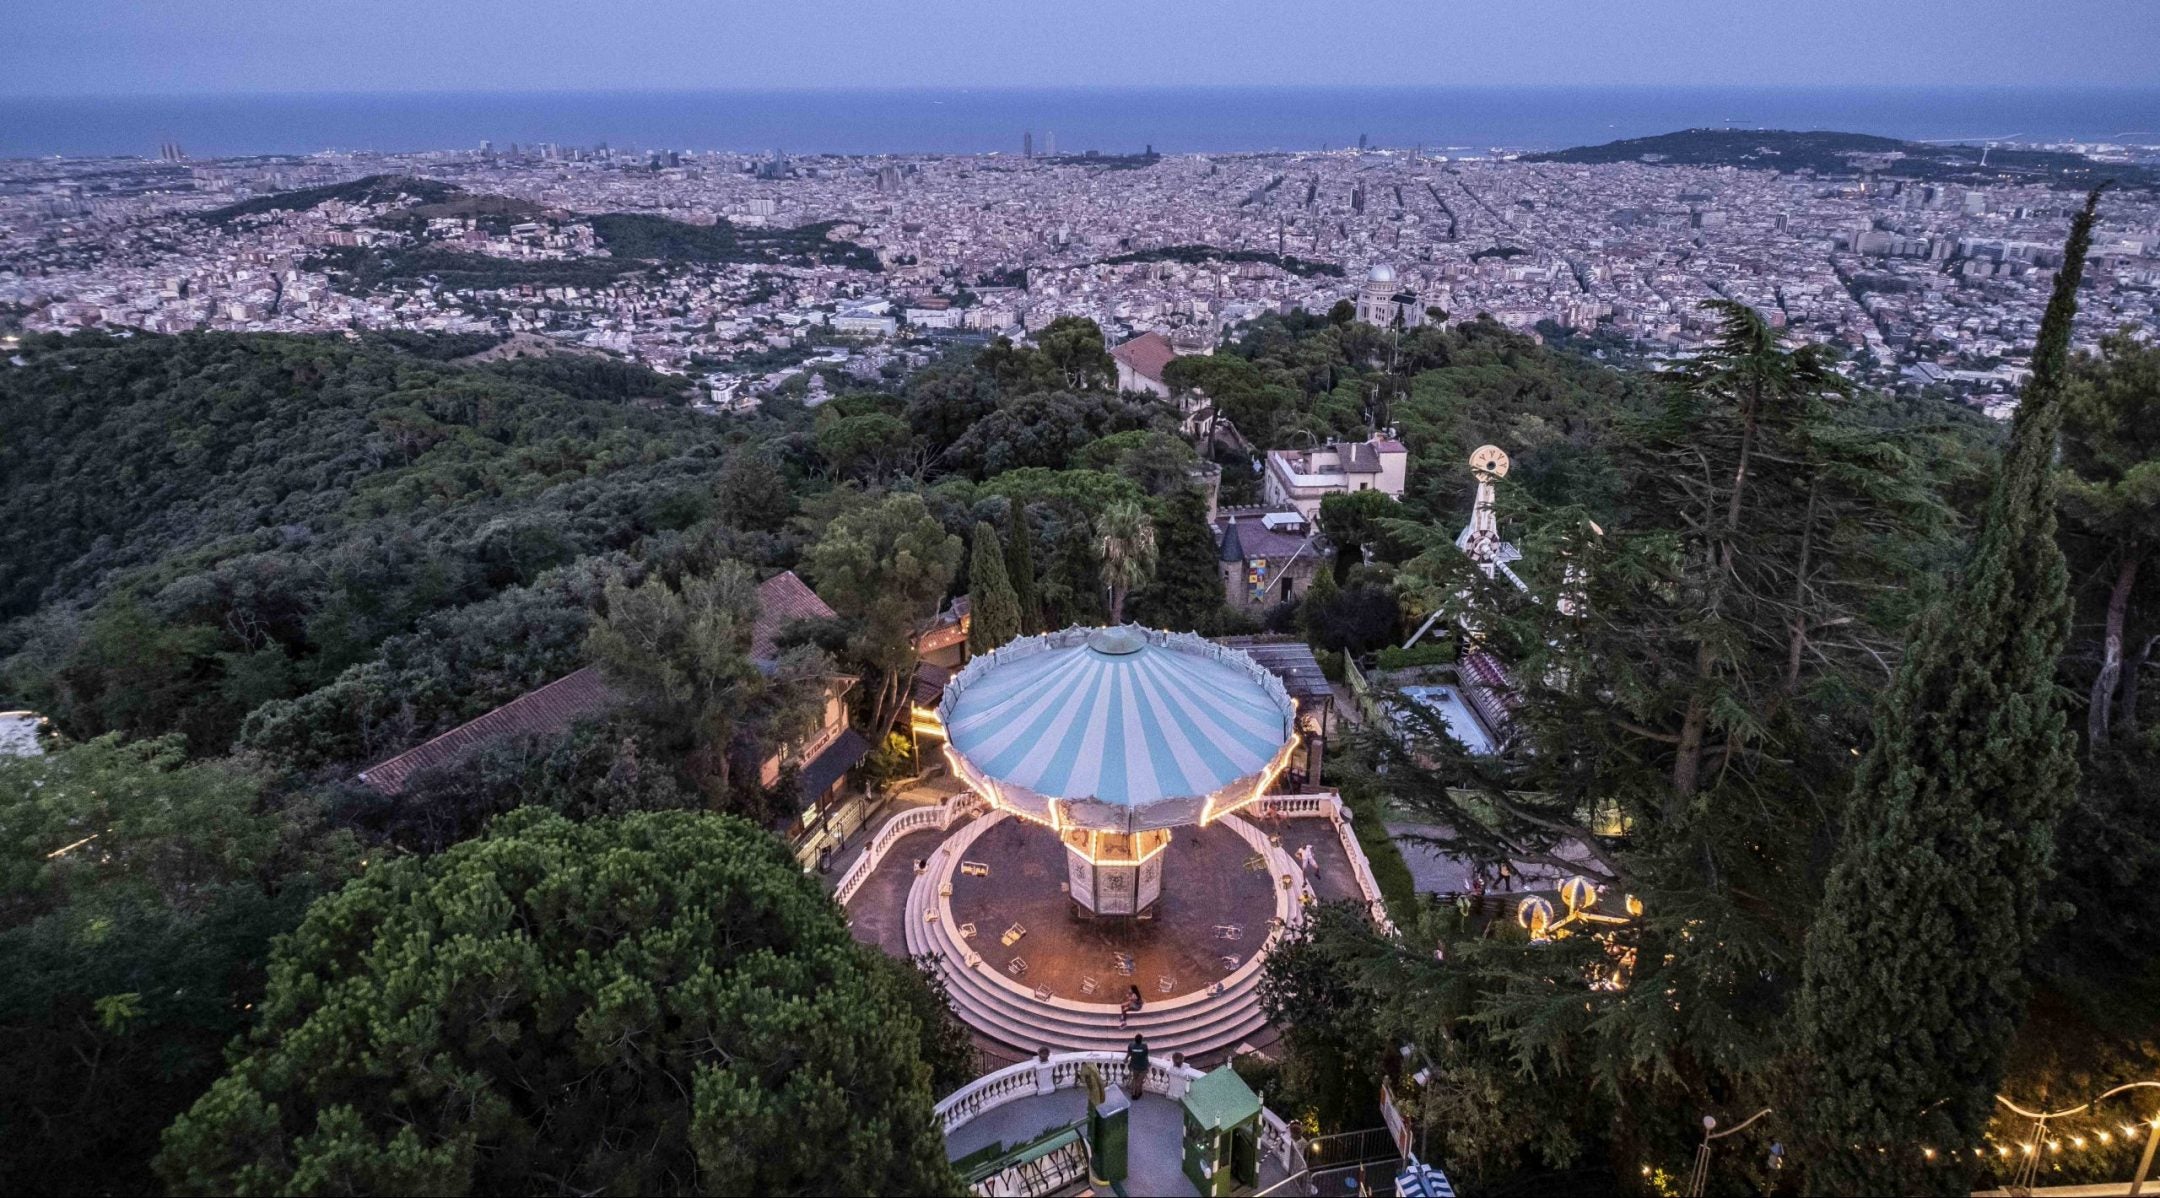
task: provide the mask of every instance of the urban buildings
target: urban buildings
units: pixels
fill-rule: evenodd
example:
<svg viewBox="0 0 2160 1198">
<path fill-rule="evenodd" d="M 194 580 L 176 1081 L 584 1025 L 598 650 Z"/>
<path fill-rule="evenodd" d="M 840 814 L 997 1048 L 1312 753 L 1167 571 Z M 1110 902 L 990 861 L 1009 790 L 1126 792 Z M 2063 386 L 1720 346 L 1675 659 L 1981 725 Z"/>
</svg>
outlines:
<svg viewBox="0 0 2160 1198">
<path fill-rule="evenodd" d="M 1900 180 L 1876 163 L 1843 175 L 1711 167 L 1523 162 L 1498 153 L 1441 156 L 1382 150 L 1150 158 L 1113 165 L 1055 156 L 1045 136 L 1042 156 L 763 156 L 542 146 L 405 154 L 339 154 L 235 160 L 43 160 L 0 163 L 0 307 L 27 330 L 94 328 L 472 332 L 525 335 L 565 352 L 613 353 L 702 380 L 716 406 L 742 408 L 818 374 L 865 379 L 930 358 L 950 338 L 1029 335 L 1062 314 L 1095 318 L 1116 345 L 1157 333 L 1181 353 L 1208 349 L 1258 315 L 1351 302 L 1369 324 L 1413 330 L 1436 308 L 1458 323 L 1483 315 L 1526 334 L 1577 337 L 1592 352 L 1658 358 L 1689 355 L 1713 333 L 1700 301 L 1728 297 L 1756 306 L 1797 339 L 1835 344 L 1849 373 L 1879 386 L 1938 391 L 2006 412 L 2036 328 L 2071 195 L 2036 181 L 1974 186 Z M 2128 190 L 2111 199 L 2094 250 L 2078 337 L 2160 317 L 2160 199 Z M 720 255 L 628 264 L 614 254 L 594 215 L 626 213 L 747 235 L 796 229 L 862 248 L 862 258 Z M 279 190 L 397 176 L 489 198 L 417 212 L 419 196 L 330 203 L 208 221 L 202 215 Z M 503 264 L 502 270 L 427 271 L 441 253 Z M 340 267 L 368 255 L 401 269 L 369 274 Z"/>
</svg>

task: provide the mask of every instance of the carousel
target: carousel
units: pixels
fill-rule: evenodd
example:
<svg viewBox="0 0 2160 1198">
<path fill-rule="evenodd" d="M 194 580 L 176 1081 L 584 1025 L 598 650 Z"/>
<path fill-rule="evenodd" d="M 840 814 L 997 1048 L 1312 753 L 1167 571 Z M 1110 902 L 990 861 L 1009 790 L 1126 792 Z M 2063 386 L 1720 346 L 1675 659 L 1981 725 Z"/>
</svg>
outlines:
<svg viewBox="0 0 2160 1198">
<path fill-rule="evenodd" d="M 1247 655 L 1196 636 L 1131 626 L 1072 629 L 1021 639 L 972 660 L 947 686 L 939 710 L 952 771 L 991 806 L 1048 829 L 1063 843 L 1068 894 L 1079 914 L 1109 917 L 1145 917 L 1162 898 L 1165 856 L 1176 828 L 1206 826 L 1260 798 L 1300 748 L 1295 705 L 1280 681 Z"/>
</svg>

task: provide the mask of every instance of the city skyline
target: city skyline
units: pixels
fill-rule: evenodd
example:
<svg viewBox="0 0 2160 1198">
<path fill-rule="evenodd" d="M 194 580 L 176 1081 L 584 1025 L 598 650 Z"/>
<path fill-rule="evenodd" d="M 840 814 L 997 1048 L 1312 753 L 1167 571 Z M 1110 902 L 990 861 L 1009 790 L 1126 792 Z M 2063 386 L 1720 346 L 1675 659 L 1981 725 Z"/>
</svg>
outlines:
<svg viewBox="0 0 2160 1198">
<path fill-rule="evenodd" d="M 1893 7 L 1838 0 L 1761 10 L 1679 0 L 1620 6 L 1552 0 L 1540 15 L 1498 0 L 1430 7 L 1366 0 L 1324 6 L 1259 0 L 1232 10 L 1217 4 L 1150 5 L 1125 0 L 1070 7 L 1021 23 L 987 0 L 929 0 L 905 9 L 849 8 L 845 17 L 817 3 L 768 10 L 710 7 L 669 0 L 638 5 L 631 20 L 575 0 L 445 5 L 389 0 L 367 6 L 207 4 L 181 8 L 31 0 L 19 5 L 0 55 L 0 97 L 755 89 L 1253 86 L 1751 85 L 1844 87 L 1858 84 L 2150 87 L 2160 46 L 2160 21 L 2135 0 L 2075 0 L 2043 8 L 1999 0 L 1927 0 Z M 1942 38 L 1953 30 L 1978 38 L 1969 53 L 1943 53 Z M 1535 15 L 1535 36 L 1522 36 L 1524 18 Z"/>
</svg>

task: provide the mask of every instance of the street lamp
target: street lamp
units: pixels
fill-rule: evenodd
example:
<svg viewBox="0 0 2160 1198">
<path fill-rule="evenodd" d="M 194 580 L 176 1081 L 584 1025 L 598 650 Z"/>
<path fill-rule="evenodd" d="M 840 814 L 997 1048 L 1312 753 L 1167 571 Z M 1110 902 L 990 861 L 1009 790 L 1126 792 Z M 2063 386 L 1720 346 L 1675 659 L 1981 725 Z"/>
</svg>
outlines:
<svg viewBox="0 0 2160 1198">
<path fill-rule="evenodd" d="M 2050 1112 L 2032 1111 L 2019 1106 L 2000 1094 L 1996 1096 L 1997 1102 L 2014 1114 L 2034 1120 L 2033 1131 L 2013 1184 L 2030 1188 L 2036 1178 L 2040 1157 L 2038 1149 L 2049 1120 L 2085 1112 L 2108 1098 L 2137 1089 L 2160 1089 L 2160 1080 L 2127 1083 L 2113 1088 L 2082 1104 Z M 2149 1132 L 2137 1171 L 2127 1192 L 2133 1198 L 2141 1194 L 2160 1145 L 2160 1113 L 2148 1121 Z M 2133 1129 L 2125 1125 L 2126 1139 Z"/>
<path fill-rule="evenodd" d="M 1773 1113 L 1772 1109 L 1765 1108 L 1729 1129 L 1717 1131 L 1717 1121 L 1714 1116 L 1705 1114 L 1701 1119 L 1704 1135 L 1696 1153 L 1688 1191 L 1689 1198 L 1700 1198 L 1705 1192 L 1712 1142 L 1738 1133 L 1765 1117 Z"/>
</svg>

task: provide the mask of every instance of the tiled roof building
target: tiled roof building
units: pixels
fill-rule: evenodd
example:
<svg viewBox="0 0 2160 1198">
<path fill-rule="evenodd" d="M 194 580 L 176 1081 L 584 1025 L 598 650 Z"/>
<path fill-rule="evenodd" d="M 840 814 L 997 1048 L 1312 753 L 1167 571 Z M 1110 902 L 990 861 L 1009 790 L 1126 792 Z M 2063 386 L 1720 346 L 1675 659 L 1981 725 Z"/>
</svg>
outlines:
<svg viewBox="0 0 2160 1198">
<path fill-rule="evenodd" d="M 1110 354 L 1117 364 L 1119 390 L 1141 391 L 1167 397 L 1169 389 L 1163 378 L 1164 367 L 1179 355 L 1171 342 L 1160 333 L 1151 331 L 1111 348 Z"/>
<path fill-rule="evenodd" d="M 533 691 L 399 755 L 360 772 L 359 780 L 385 796 L 402 793 L 413 773 L 448 764 L 489 743 L 521 735 L 559 733 L 582 719 L 603 713 L 620 704 L 621 696 L 605 682 L 597 666 L 587 666 Z"/>
<path fill-rule="evenodd" d="M 758 589 L 759 612 L 752 631 L 751 658 L 761 663 L 771 663 L 780 656 L 779 638 L 788 626 L 799 621 L 835 618 L 837 613 L 792 571 L 784 571 L 761 583 Z"/>
<path fill-rule="evenodd" d="M 624 697 L 606 682 L 598 666 L 586 666 L 405 752 L 365 769 L 358 780 L 384 795 L 402 794 L 414 773 L 454 762 L 484 745 L 517 736 L 561 733 L 582 719 L 601 715 L 621 705 Z M 792 572 L 782 572 L 758 586 L 759 612 L 752 629 L 751 658 L 764 665 L 775 661 L 780 653 L 779 638 L 790 624 L 803 620 L 834 618 L 835 612 Z"/>
</svg>

